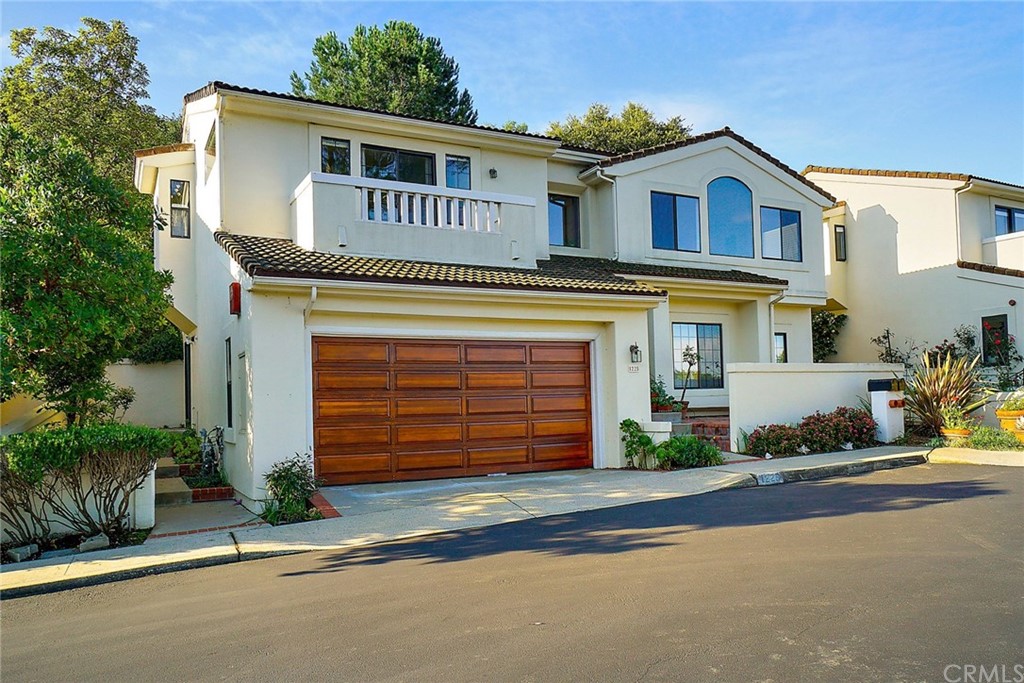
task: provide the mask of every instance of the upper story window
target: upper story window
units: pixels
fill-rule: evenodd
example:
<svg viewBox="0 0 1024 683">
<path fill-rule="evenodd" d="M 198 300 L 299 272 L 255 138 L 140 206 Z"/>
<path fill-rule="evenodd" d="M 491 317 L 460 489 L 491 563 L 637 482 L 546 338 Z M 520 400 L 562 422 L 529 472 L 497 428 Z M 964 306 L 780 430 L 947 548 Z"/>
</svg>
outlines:
<svg viewBox="0 0 1024 683">
<path fill-rule="evenodd" d="M 435 172 L 435 157 L 431 154 L 366 145 L 362 145 L 362 177 L 430 185 L 436 185 Z"/>
<path fill-rule="evenodd" d="M 470 173 L 470 160 L 468 157 L 452 155 L 446 155 L 446 186 L 449 188 L 467 190 L 471 190 Z"/>
<path fill-rule="evenodd" d="M 700 252 L 699 198 L 651 191 L 652 241 L 653 248 L 679 251 Z"/>
<path fill-rule="evenodd" d="M 1024 232 L 1024 209 L 995 206 L 995 233 L 997 236 L 1019 232 Z"/>
<path fill-rule="evenodd" d="M 327 137 L 321 137 L 321 171 L 325 173 L 351 175 L 350 141 Z"/>
<path fill-rule="evenodd" d="M 800 213 L 798 211 L 768 207 L 761 207 L 760 212 L 762 248 L 762 258 L 790 261 L 802 261 Z"/>
<path fill-rule="evenodd" d="M 834 228 L 835 254 L 836 261 L 845 262 L 847 259 L 847 248 L 846 231 L 844 225 L 835 225 Z"/>
<path fill-rule="evenodd" d="M 179 238 L 190 238 L 190 185 L 188 181 L 171 179 L 170 184 L 170 232 L 172 237 Z"/>
<path fill-rule="evenodd" d="M 580 231 L 579 198 L 571 196 L 551 194 L 549 198 L 548 210 L 549 220 L 549 244 L 553 246 L 581 247 Z"/>
<path fill-rule="evenodd" d="M 731 177 L 720 177 L 707 184 L 710 254 L 717 255 L 753 258 L 754 252 L 752 194 L 748 187 L 740 181 Z"/>
</svg>

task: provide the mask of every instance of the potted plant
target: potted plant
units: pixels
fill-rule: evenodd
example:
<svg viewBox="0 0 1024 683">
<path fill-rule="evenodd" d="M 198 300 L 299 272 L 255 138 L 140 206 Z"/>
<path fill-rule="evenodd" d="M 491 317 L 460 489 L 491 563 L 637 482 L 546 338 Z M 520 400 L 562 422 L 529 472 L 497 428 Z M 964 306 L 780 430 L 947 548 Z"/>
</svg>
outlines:
<svg viewBox="0 0 1024 683">
<path fill-rule="evenodd" d="M 1009 430 L 1013 430 L 1019 418 L 1024 417 L 1024 390 L 1019 390 L 1008 397 L 1004 402 L 1000 408 L 996 410 L 996 415 L 1000 422 L 1001 428 Z"/>
<path fill-rule="evenodd" d="M 944 437 L 956 439 L 969 437 L 976 423 L 969 419 L 964 411 L 960 406 L 954 405 L 947 405 L 940 408 L 940 414 L 942 418 L 942 425 L 940 432 Z"/>
<path fill-rule="evenodd" d="M 688 345 L 684 348 L 680 357 L 681 362 L 685 364 L 686 369 L 682 376 L 682 392 L 679 401 L 677 402 L 678 410 L 685 416 L 687 412 L 689 403 L 685 398 L 688 383 L 692 375 L 692 370 L 694 366 L 698 365 L 700 358 L 694 347 Z"/>
<path fill-rule="evenodd" d="M 651 380 L 651 412 L 670 412 L 673 408 L 673 398 L 668 392 L 663 377 L 659 377 Z"/>
</svg>

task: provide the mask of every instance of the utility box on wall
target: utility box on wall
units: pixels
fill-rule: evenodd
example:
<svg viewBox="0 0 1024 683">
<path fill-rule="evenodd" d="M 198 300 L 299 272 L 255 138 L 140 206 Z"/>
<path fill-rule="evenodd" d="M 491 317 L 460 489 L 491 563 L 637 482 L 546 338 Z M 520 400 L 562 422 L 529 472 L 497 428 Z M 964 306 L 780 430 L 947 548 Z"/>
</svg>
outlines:
<svg viewBox="0 0 1024 683">
<path fill-rule="evenodd" d="M 870 399 L 872 415 L 877 424 L 876 435 L 877 440 L 884 443 L 889 443 L 903 436 L 905 427 L 904 422 L 905 391 L 906 385 L 905 380 L 893 378 L 894 379 L 878 379 L 868 380 L 868 390 Z"/>
</svg>

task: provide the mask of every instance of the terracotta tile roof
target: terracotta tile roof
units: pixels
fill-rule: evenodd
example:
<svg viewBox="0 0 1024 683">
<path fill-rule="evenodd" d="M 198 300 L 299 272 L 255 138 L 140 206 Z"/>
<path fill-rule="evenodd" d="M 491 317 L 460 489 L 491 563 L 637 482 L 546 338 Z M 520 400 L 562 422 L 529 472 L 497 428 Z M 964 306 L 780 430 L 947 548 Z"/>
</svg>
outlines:
<svg viewBox="0 0 1024 683">
<path fill-rule="evenodd" d="M 846 175 L 903 178 L 926 179 L 936 179 L 963 182 L 978 181 L 996 184 L 1020 189 L 1024 189 L 1024 186 L 974 175 L 959 173 L 876 169 L 864 169 L 837 167 L 830 167 L 810 165 L 801 172 L 805 175 L 813 172 Z"/>
<path fill-rule="evenodd" d="M 215 240 L 250 276 L 263 276 L 406 284 L 428 284 L 446 286 L 624 295 L 664 296 L 664 292 L 612 273 L 595 270 L 585 271 L 563 267 L 555 260 L 539 263 L 537 269 L 523 269 L 422 262 L 383 258 L 333 254 L 306 250 L 285 239 L 216 232 Z"/>
<path fill-rule="evenodd" d="M 194 143 L 176 143 L 174 144 L 165 145 L 134 151 L 134 157 L 139 158 L 161 154 L 168 153 L 186 151 L 194 151 Z"/>
<path fill-rule="evenodd" d="M 958 260 L 957 263 L 958 268 L 1013 277 L 1024 278 L 1024 270 L 1003 267 L 987 264 Z"/>
<path fill-rule="evenodd" d="M 713 131 L 690 137 L 684 140 L 668 143 L 610 157 L 599 162 L 596 166 L 603 168 L 613 165 L 697 144 L 718 138 L 729 137 L 750 150 L 833 203 L 837 202 L 836 198 L 804 177 L 793 169 L 751 142 L 733 131 L 727 127 L 719 130 Z"/>
<path fill-rule="evenodd" d="M 788 281 L 736 269 L 724 270 L 616 261 L 609 259 L 576 256 L 552 255 L 551 262 L 568 271 L 583 273 L 600 273 L 694 280 L 776 286 L 781 288 L 788 286 Z"/>
<path fill-rule="evenodd" d="M 448 121 L 395 113 L 379 110 L 338 104 L 295 95 L 233 85 L 220 81 L 211 81 L 205 86 L 185 95 L 183 99 L 185 105 L 203 98 L 220 91 L 263 96 L 289 101 L 326 106 L 343 110 L 375 114 L 401 119 L 445 124 L 469 129 L 496 132 L 537 140 L 559 142 L 557 138 L 531 133 L 524 133 L 506 130 L 490 126 L 455 123 Z M 597 151 L 581 148 L 567 147 L 571 149 L 590 152 Z"/>
</svg>

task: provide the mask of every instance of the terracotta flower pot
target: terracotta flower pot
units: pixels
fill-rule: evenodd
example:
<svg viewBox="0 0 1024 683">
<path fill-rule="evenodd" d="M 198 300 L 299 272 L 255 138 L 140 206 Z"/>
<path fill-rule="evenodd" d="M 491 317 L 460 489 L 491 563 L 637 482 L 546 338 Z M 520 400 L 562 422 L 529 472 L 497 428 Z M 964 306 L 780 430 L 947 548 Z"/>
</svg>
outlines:
<svg viewBox="0 0 1024 683">
<path fill-rule="evenodd" d="M 997 409 L 995 413 L 1000 422 L 1001 429 L 1012 431 L 1014 429 L 1016 422 L 1019 417 L 1024 416 L 1024 410 L 1009 410 Z"/>
</svg>

